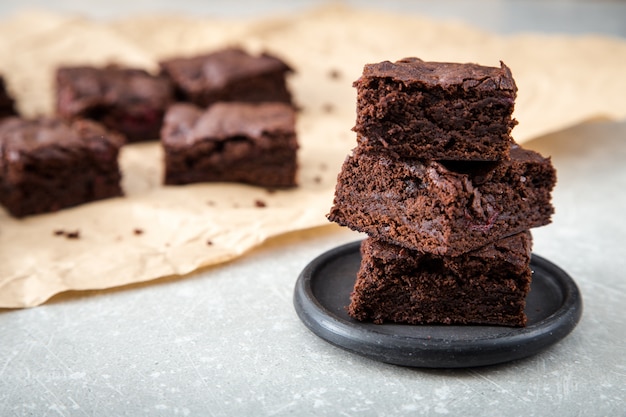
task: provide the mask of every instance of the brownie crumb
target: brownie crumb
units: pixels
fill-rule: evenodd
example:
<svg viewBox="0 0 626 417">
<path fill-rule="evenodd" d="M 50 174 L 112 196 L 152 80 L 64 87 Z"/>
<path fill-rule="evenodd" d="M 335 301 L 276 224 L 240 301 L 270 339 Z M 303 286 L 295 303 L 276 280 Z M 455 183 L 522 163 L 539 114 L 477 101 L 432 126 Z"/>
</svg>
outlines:
<svg viewBox="0 0 626 417">
<path fill-rule="evenodd" d="M 331 113 L 334 111 L 334 107 L 333 105 L 329 103 L 325 103 L 322 107 L 322 110 L 326 113 Z"/>
<path fill-rule="evenodd" d="M 267 206 L 267 204 L 262 200 L 255 200 L 254 204 L 255 204 L 256 207 L 263 208 Z"/>
<path fill-rule="evenodd" d="M 278 191 L 274 188 L 266 188 L 266 192 L 269 194 L 274 194 Z"/>
<path fill-rule="evenodd" d="M 341 78 L 341 72 L 337 69 L 332 69 L 328 72 L 328 76 L 330 79 L 337 80 Z"/>
<path fill-rule="evenodd" d="M 62 229 L 57 229 L 52 233 L 56 236 L 63 236 L 69 239 L 79 239 L 80 237 L 80 232 L 79 230 L 71 231 L 66 231 Z"/>
<path fill-rule="evenodd" d="M 135 228 L 133 231 L 134 234 L 137 235 L 142 235 L 144 232 L 144 230 L 140 228 Z"/>
<path fill-rule="evenodd" d="M 322 178 L 319 176 L 315 176 L 313 179 L 314 182 L 318 184 L 322 182 Z"/>
<path fill-rule="evenodd" d="M 80 237 L 80 233 L 77 229 L 76 231 L 66 232 L 65 233 L 65 237 L 69 239 L 79 239 Z"/>
<path fill-rule="evenodd" d="M 211 240 L 207 240 L 206 243 L 208 246 L 212 246 L 213 245 L 213 241 Z"/>
</svg>

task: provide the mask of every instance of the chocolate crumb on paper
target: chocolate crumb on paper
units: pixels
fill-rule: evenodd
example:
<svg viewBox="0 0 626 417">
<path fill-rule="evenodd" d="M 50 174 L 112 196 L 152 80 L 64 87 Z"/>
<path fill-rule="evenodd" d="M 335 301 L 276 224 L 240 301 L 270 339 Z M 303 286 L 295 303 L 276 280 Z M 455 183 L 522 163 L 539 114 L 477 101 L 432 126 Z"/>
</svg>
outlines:
<svg viewBox="0 0 626 417">
<path fill-rule="evenodd" d="M 53 231 L 53 235 L 58 236 L 63 236 L 67 238 L 68 239 L 79 239 L 80 237 L 80 232 L 77 228 L 77 230 L 68 231 L 61 229 L 57 229 Z"/>
<path fill-rule="evenodd" d="M 328 71 L 328 76 L 330 79 L 337 80 L 341 78 L 341 73 L 338 69 L 334 68 Z"/>
</svg>

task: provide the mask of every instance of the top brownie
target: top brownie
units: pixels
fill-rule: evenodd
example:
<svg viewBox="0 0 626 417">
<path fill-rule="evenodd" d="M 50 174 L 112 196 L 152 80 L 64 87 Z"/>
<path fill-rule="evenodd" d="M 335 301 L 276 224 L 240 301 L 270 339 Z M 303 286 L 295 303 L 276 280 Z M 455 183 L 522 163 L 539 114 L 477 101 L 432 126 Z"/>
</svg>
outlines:
<svg viewBox="0 0 626 417">
<path fill-rule="evenodd" d="M 108 66 L 103 68 L 84 66 L 62 67 L 57 69 L 56 78 L 57 100 L 56 105 L 58 114 L 65 119 L 87 118 L 98 121 L 108 128 L 124 135 L 129 142 L 158 139 L 164 113 L 174 99 L 174 89 L 170 80 L 163 76 L 154 76 L 141 69 Z"/>
<path fill-rule="evenodd" d="M 352 84 L 357 88 L 357 119 L 354 129 L 359 135 L 359 145 L 365 149 L 384 148 L 401 156 L 417 158 L 424 160 L 499 160 L 508 159 L 510 146 L 514 142 L 510 134 L 516 122 L 512 117 L 517 88 L 509 68 L 501 62 L 500 68 L 483 66 L 475 64 L 428 62 L 415 58 L 406 58 L 393 63 L 388 61 L 366 65 L 360 78 Z"/>
<path fill-rule="evenodd" d="M 162 72 L 170 77 L 176 86 L 179 99 L 192 102 L 200 106 L 208 106 L 219 101 L 232 101 L 255 102 L 269 101 L 291 103 L 291 95 L 286 84 L 286 74 L 292 71 L 290 67 L 280 59 L 267 53 L 256 56 L 251 55 L 239 48 L 230 48 L 207 54 L 191 57 L 176 58 L 160 62 Z"/>
<path fill-rule="evenodd" d="M 0 75 L 0 118 L 17 115 L 15 107 L 15 101 L 7 91 L 5 82 L 3 77 Z"/>
</svg>

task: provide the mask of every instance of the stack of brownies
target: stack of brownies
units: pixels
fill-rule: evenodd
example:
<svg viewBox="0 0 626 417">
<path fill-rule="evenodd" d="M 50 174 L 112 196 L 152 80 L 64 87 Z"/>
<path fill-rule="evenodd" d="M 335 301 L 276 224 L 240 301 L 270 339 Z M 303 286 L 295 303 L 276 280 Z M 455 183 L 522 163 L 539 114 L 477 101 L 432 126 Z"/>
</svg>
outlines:
<svg viewBox="0 0 626 417">
<path fill-rule="evenodd" d="M 509 68 L 502 63 L 499 68 L 468 64 L 425 62 L 416 58 L 407 58 L 394 63 L 387 61 L 365 66 L 363 74 L 354 84 L 357 90 L 357 146 L 345 161 L 337 180 L 334 203 L 328 216 L 329 220 L 367 234 L 361 246 L 362 259 L 348 310 L 353 318 L 363 321 L 421 324 L 477 324 L 523 326 L 527 323 L 524 309 L 532 274 L 530 263 L 532 241 L 529 229 L 548 224 L 553 211 L 550 194 L 557 180 L 550 159 L 516 145 L 510 133 L 516 122 L 512 117 L 517 89 Z"/>
</svg>

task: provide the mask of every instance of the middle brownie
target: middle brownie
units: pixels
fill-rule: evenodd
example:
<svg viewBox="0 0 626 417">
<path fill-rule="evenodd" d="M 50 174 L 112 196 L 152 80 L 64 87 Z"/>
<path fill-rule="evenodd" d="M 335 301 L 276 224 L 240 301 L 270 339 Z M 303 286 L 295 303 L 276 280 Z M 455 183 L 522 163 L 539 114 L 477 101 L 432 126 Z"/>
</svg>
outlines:
<svg viewBox="0 0 626 417">
<path fill-rule="evenodd" d="M 295 127 L 295 111 L 290 105 L 283 103 L 234 103 L 221 102 L 213 105 L 206 110 L 187 103 L 180 103 L 171 107 L 166 114 L 161 135 L 162 144 L 165 152 L 165 184 L 184 184 L 198 182 L 215 182 L 220 181 L 239 182 L 268 187 L 289 187 L 296 186 L 297 160 L 298 145 Z"/>
<path fill-rule="evenodd" d="M 511 150 L 511 159 L 497 163 L 420 161 L 365 151 L 357 147 L 352 155 L 346 159 L 337 180 L 334 202 L 328 215 L 329 220 L 379 239 L 421 252 L 453 256 L 479 248 L 500 238 L 549 223 L 553 209 L 551 202 L 551 191 L 556 181 L 556 174 L 550 160 L 532 151 L 513 146 Z"/>
</svg>

